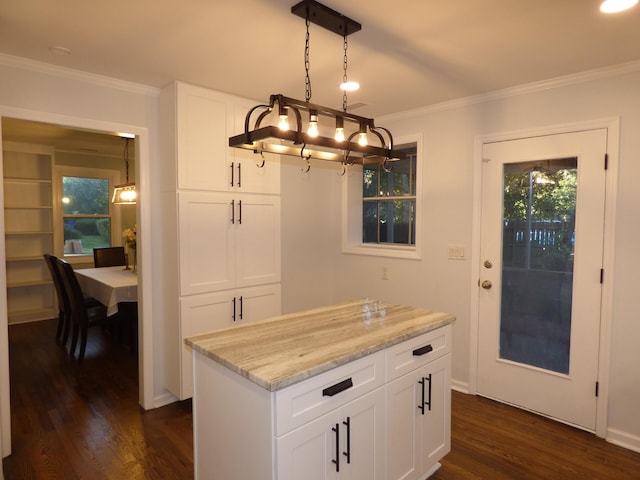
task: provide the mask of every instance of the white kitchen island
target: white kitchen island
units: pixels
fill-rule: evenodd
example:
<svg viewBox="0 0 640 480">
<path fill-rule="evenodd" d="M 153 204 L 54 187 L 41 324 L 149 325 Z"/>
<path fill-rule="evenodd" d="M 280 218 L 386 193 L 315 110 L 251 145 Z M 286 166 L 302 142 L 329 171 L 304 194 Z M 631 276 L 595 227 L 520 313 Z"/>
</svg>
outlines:
<svg viewBox="0 0 640 480">
<path fill-rule="evenodd" d="M 439 461 L 450 449 L 450 397 L 451 325 L 456 318 L 449 314 L 365 299 L 361 299 L 268 319 L 250 324 L 220 330 L 186 339 L 194 354 L 194 394 L 193 399 L 195 477 L 202 480 L 302 480 L 346 479 L 351 480 L 424 480 L 439 467 Z"/>
</svg>

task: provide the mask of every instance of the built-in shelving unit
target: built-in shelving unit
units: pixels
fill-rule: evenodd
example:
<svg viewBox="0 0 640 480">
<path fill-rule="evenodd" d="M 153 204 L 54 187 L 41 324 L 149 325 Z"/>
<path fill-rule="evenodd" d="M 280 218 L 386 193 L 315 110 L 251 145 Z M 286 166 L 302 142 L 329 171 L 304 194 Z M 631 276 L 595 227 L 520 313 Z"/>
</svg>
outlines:
<svg viewBox="0 0 640 480">
<path fill-rule="evenodd" d="M 51 278 L 43 258 L 43 254 L 53 252 L 53 226 L 52 183 L 53 150 L 46 147 L 5 142 L 3 148 L 4 216 L 8 312 L 9 324 L 47 319 L 55 317 L 55 292 Z"/>
</svg>

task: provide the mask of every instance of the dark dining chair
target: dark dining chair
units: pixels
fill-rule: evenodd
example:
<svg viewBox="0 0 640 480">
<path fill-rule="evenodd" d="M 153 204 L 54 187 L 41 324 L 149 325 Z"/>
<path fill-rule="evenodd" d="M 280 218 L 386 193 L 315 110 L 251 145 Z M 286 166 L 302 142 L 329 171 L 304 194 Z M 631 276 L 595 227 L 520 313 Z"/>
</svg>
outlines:
<svg viewBox="0 0 640 480">
<path fill-rule="evenodd" d="M 45 253 L 43 256 L 52 278 L 57 297 L 58 309 L 58 323 L 56 333 L 56 341 L 60 341 L 64 345 L 67 341 L 69 329 L 68 315 L 67 314 L 69 311 L 67 299 L 65 297 L 66 293 L 64 292 L 61 277 L 55 265 L 58 259 L 51 254 Z"/>
<path fill-rule="evenodd" d="M 94 267 L 98 268 L 102 267 L 119 266 L 124 266 L 126 263 L 125 251 L 123 246 L 115 246 L 117 247 L 93 248 L 94 262 Z"/>
<path fill-rule="evenodd" d="M 56 264 L 69 299 L 71 323 L 73 327 L 72 340 L 70 348 L 70 356 L 74 357 L 78 339 L 80 336 L 80 349 L 78 355 L 78 361 L 82 361 L 85 354 L 87 339 L 87 330 L 93 326 L 108 325 L 117 321 L 112 317 L 107 316 L 107 310 L 106 306 L 98 302 L 98 304 L 88 307 L 85 302 L 85 298 L 72 266 L 63 259 L 58 259 Z"/>
<path fill-rule="evenodd" d="M 61 274 L 57 265 L 59 258 L 51 254 L 45 253 L 44 258 L 51 275 L 56 293 L 58 306 L 58 324 L 56 334 L 56 338 L 62 345 L 66 345 L 68 338 L 72 321 L 71 316 L 71 307 L 69 299 Z M 90 296 L 85 296 L 83 300 L 86 307 L 90 309 L 102 305 L 98 300 Z"/>
</svg>

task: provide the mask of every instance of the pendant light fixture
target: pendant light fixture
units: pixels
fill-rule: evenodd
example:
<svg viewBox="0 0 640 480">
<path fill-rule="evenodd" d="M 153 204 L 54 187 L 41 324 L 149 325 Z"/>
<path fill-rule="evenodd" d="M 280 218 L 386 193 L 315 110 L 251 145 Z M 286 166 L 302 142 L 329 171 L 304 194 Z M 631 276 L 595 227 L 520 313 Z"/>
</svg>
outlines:
<svg viewBox="0 0 640 480">
<path fill-rule="evenodd" d="M 115 186 L 112 198 L 112 204 L 129 205 L 136 204 L 137 197 L 136 184 L 129 182 L 129 161 L 128 148 L 130 140 L 135 137 L 133 135 L 125 134 L 119 134 L 125 141 L 124 153 L 125 167 L 125 173 L 126 183 L 121 185 Z"/>
<path fill-rule="evenodd" d="M 344 165 L 358 164 L 385 163 L 402 158 L 404 154 L 393 149 L 393 138 L 390 131 L 382 127 L 376 127 L 373 119 L 352 114 L 347 111 L 346 93 L 352 85 L 347 80 L 347 36 L 362 29 L 360 24 L 314 0 L 304 0 L 290 8 L 292 13 L 304 19 L 306 23 L 305 52 L 305 100 L 298 100 L 279 94 L 270 95 L 269 103 L 255 106 L 245 115 L 244 132 L 229 138 L 229 147 L 245 149 L 258 153 L 267 152 L 301 157 L 308 162 L 310 158 L 340 162 Z M 311 103 L 311 92 L 309 42 L 309 27 L 311 22 L 343 37 L 344 44 L 343 109 L 339 110 Z M 322 136 L 322 119 L 327 120 L 328 128 L 335 129 L 335 135 L 331 137 Z"/>
</svg>

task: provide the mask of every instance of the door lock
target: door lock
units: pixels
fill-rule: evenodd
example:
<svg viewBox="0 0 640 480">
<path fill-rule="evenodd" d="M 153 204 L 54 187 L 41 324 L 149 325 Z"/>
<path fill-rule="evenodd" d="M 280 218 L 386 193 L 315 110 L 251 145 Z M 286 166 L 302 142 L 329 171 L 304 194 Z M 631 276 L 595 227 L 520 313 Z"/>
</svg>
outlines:
<svg viewBox="0 0 640 480">
<path fill-rule="evenodd" d="M 485 280 L 481 282 L 481 287 L 485 289 L 491 289 L 492 285 L 491 281 L 489 280 Z"/>
</svg>

